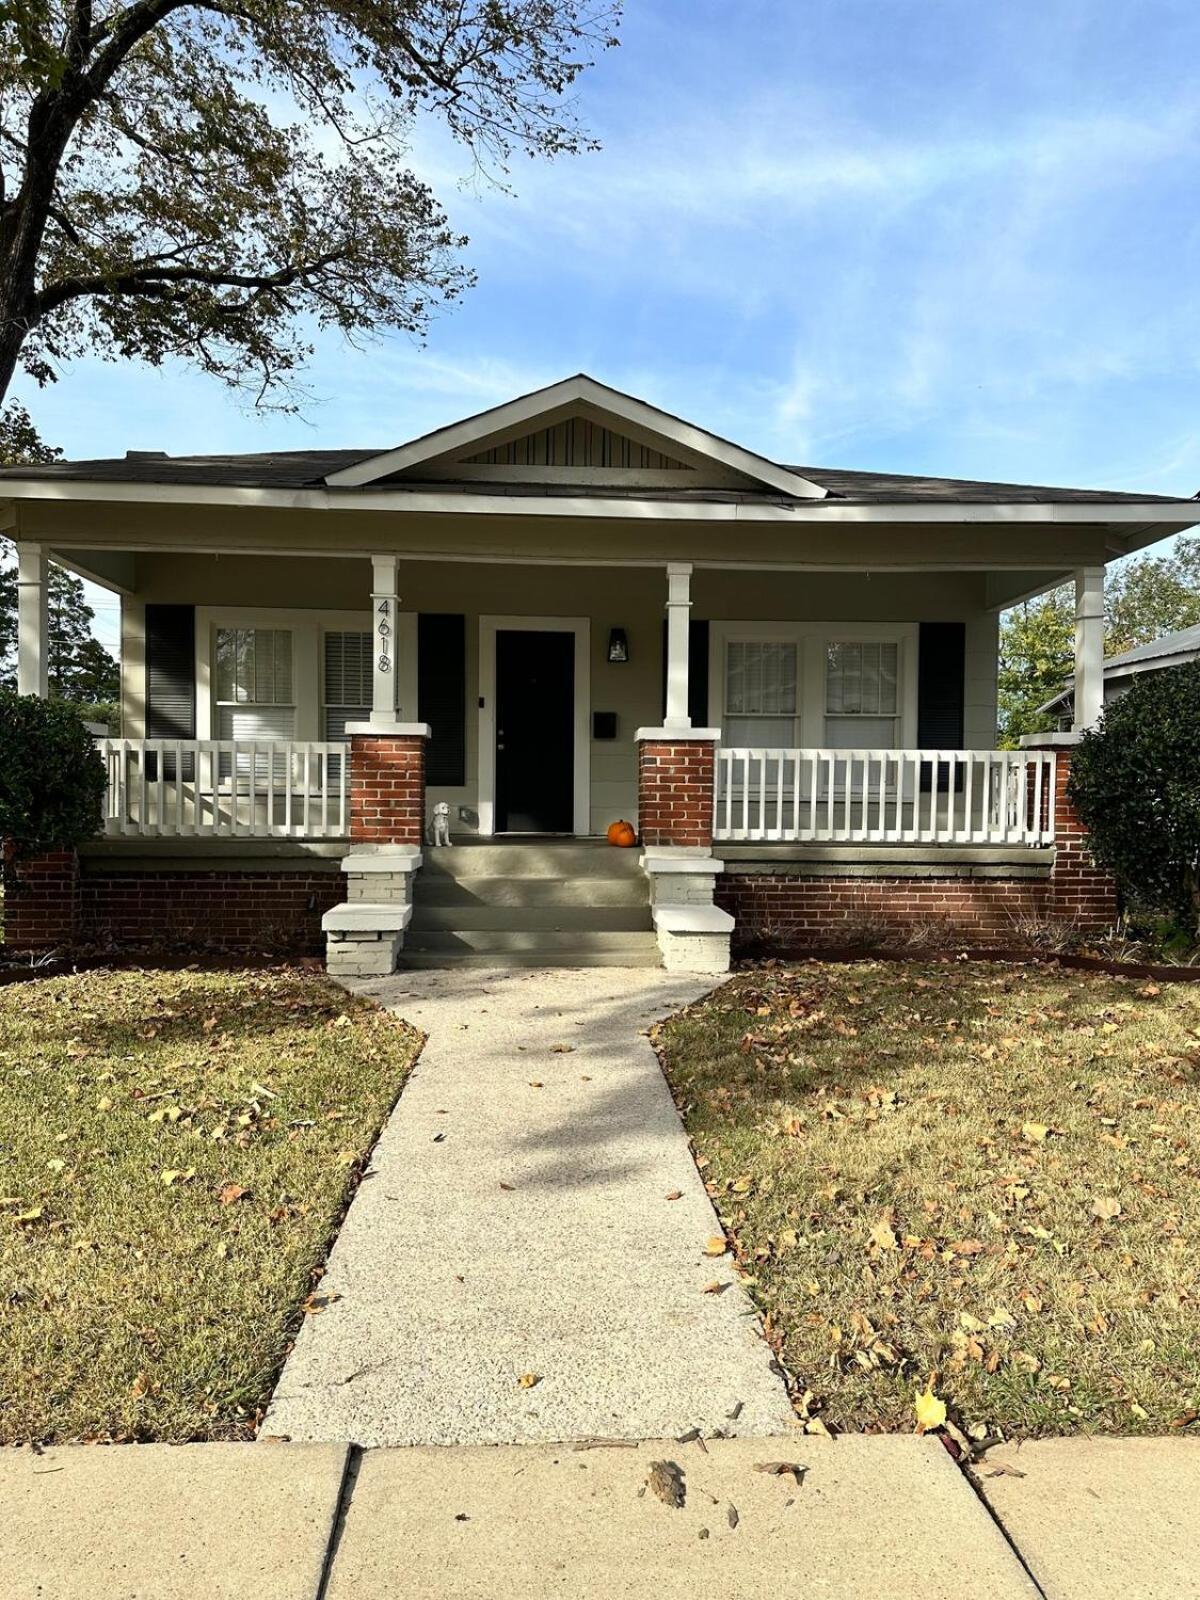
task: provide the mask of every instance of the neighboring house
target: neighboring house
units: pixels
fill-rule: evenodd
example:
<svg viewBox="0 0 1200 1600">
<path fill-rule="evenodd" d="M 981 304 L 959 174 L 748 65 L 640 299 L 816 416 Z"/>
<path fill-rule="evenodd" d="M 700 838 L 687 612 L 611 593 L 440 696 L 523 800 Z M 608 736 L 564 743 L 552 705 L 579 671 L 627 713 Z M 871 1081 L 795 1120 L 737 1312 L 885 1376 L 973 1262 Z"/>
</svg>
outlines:
<svg viewBox="0 0 1200 1600">
<path fill-rule="evenodd" d="M 402 959 L 653 960 L 720 965 L 733 913 L 743 940 L 816 942 L 866 921 L 901 930 L 924 918 L 995 939 L 1013 917 L 1065 911 L 1095 921 L 1108 914 L 1107 886 L 1088 880 L 1075 833 L 1054 839 L 1063 799 L 1053 751 L 995 750 L 998 613 L 1074 575 L 1079 603 L 1080 725 L 1098 714 L 1105 562 L 1193 525 L 1193 500 L 780 465 L 581 375 L 398 446 L 175 458 L 154 452 L 0 472 L 0 502 L 20 552 L 20 682 L 26 692 L 45 692 L 45 563 L 50 557 L 121 595 L 123 738 L 103 741 L 110 779 L 105 838 L 73 861 L 45 868 L 70 904 L 44 935 L 312 939 L 322 912 L 340 970 L 369 970 Z M 503 844 L 514 835 L 589 841 L 619 817 L 637 817 L 644 856 L 558 842 L 553 850 Z M 447 805 L 457 848 L 418 856 L 429 807 Z"/>
<path fill-rule="evenodd" d="M 1103 697 L 1106 704 L 1118 698 L 1126 692 L 1136 678 L 1144 674 L 1162 672 L 1200 659 L 1200 624 L 1164 636 L 1106 659 L 1103 666 Z M 1060 728 L 1071 728 L 1074 717 L 1074 688 L 1073 684 L 1038 708 L 1039 714 L 1052 715 Z"/>
</svg>

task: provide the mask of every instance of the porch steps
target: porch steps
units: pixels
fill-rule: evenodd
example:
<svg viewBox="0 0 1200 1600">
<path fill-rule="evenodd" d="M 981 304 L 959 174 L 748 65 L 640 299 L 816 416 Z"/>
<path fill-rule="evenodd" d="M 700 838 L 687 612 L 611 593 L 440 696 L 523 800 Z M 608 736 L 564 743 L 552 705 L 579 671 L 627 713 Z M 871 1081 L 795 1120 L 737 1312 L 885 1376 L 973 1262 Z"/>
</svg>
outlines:
<svg viewBox="0 0 1200 1600">
<path fill-rule="evenodd" d="M 636 853 L 617 850 L 600 843 L 530 841 L 426 849 L 423 869 L 415 878 L 413 916 L 399 961 L 405 969 L 449 966 L 657 966 L 662 964 L 649 906 L 649 887 Z"/>
</svg>

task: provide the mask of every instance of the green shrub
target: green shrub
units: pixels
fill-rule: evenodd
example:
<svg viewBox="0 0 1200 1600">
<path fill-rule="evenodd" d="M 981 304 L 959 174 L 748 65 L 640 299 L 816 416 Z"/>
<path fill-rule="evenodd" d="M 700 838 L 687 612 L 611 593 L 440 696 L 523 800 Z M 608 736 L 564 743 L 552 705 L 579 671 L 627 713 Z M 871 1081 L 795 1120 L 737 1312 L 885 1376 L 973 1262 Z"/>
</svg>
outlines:
<svg viewBox="0 0 1200 1600">
<path fill-rule="evenodd" d="M 1200 922 L 1200 662 L 1140 677 L 1123 697 L 1108 704 L 1096 729 L 1086 732 L 1072 759 L 1068 793 L 1089 832 L 1089 846 L 1097 862 L 1112 871 L 1127 901 L 1174 915 L 1194 935 Z"/>
<path fill-rule="evenodd" d="M 67 848 L 95 835 L 100 830 L 106 781 L 104 764 L 77 708 L 58 701 L 43 700 L 0 688 L 0 837 L 7 845 L 9 858 L 15 861 L 56 849 Z"/>
</svg>

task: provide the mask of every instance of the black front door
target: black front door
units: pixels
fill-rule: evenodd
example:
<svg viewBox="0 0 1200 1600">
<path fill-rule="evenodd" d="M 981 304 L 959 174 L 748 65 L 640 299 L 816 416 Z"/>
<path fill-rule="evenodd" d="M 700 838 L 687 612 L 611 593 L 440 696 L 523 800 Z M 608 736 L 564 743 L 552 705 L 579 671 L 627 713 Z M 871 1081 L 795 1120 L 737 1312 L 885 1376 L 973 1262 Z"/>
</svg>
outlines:
<svg viewBox="0 0 1200 1600">
<path fill-rule="evenodd" d="M 572 833 L 574 821 L 574 633 L 506 630 L 496 633 L 496 831 L 514 833 Z"/>
</svg>

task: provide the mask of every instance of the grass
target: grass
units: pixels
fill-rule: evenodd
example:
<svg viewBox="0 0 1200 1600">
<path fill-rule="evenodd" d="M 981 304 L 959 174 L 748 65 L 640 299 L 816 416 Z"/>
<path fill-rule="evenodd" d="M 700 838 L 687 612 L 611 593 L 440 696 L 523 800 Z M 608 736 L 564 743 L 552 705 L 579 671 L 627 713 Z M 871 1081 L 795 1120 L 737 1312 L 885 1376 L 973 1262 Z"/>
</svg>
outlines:
<svg viewBox="0 0 1200 1600">
<path fill-rule="evenodd" d="M 801 1414 L 844 1430 L 912 1429 L 915 1393 L 929 1385 L 973 1438 L 1082 1432 L 1153 1433 L 1195 1426 L 1200 1391 L 1200 988 L 1071 975 L 1048 967 L 958 963 L 809 965 L 752 969 L 657 1030 L 657 1043 L 709 1186 L 784 1365 L 796 1377 Z"/>
<path fill-rule="evenodd" d="M 98 971 L 0 988 L 0 1442 L 243 1438 L 252 1434 L 311 1292 L 360 1165 L 395 1100 L 420 1043 L 415 1032 L 311 973 L 277 969 L 253 971 Z"/>
</svg>

